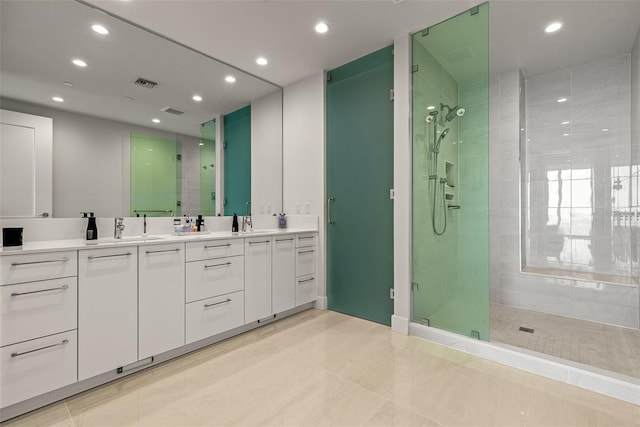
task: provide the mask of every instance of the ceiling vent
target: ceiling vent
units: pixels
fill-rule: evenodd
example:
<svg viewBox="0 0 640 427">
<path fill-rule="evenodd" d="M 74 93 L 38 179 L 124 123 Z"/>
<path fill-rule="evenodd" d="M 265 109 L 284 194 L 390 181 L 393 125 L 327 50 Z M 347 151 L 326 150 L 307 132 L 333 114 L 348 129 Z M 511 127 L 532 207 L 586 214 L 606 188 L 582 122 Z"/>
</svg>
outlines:
<svg viewBox="0 0 640 427">
<path fill-rule="evenodd" d="M 133 83 L 136 85 L 150 89 L 156 88 L 155 87 L 159 84 L 150 80 L 140 77 Z"/>
<path fill-rule="evenodd" d="M 182 110 L 169 106 L 162 108 L 162 111 L 166 113 L 178 116 L 185 114 L 187 112 Z"/>
</svg>

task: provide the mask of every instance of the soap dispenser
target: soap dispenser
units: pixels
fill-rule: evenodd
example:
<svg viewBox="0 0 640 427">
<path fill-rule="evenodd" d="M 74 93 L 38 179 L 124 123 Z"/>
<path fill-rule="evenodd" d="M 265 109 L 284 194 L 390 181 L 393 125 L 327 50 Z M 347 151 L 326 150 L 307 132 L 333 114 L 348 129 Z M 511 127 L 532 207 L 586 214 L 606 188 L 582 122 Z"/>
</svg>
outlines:
<svg viewBox="0 0 640 427">
<path fill-rule="evenodd" d="M 232 227 L 232 232 L 237 232 L 239 231 L 238 218 L 236 213 L 235 212 L 233 216 Z"/>
<path fill-rule="evenodd" d="M 86 240 L 97 240 L 98 238 L 98 232 L 97 228 L 96 219 L 93 212 L 89 212 L 88 215 L 88 224 L 86 232 Z"/>
</svg>

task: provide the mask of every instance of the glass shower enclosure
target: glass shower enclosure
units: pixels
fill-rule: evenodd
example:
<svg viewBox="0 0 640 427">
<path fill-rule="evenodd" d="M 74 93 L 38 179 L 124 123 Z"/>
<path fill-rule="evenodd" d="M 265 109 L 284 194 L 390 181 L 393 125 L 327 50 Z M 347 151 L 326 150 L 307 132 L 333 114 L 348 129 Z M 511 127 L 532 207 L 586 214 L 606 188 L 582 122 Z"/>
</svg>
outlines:
<svg viewBox="0 0 640 427">
<path fill-rule="evenodd" d="M 489 107 L 489 42 L 489 11 L 486 3 L 441 23 L 418 32 L 412 36 L 412 121 L 413 159 L 412 253 L 413 274 L 412 321 L 483 340 L 489 341 L 489 197 L 488 193 Z"/>
</svg>

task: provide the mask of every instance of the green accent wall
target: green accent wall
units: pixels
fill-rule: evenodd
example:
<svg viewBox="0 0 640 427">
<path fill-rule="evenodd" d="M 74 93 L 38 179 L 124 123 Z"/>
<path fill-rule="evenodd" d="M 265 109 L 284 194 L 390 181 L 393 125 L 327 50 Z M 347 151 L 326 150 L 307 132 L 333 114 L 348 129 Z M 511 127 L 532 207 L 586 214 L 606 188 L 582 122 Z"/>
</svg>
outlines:
<svg viewBox="0 0 640 427">
<path fill-rule="evenodd" d="M 178 202 L 180 198 L 180 165 L 178 158 L 180 151 L 180 146 L 177 141 L 138 133 L 131 133 L 130 210 L 130 215 L 135 217 L 138 212 L 142 217 L 146 212 L 146 216 L 169 216 L 173 215 L 180 216 L 181 212 Z"/>
<path fill-rule="evenodd" d="M 246 203 L 251 200 L 251 106 L 249 105 L 224 116 L 224 198 L 224 215 L 234 215 L 232 214 L 245 215 Z"/>
<path fill-rule="evenodd" d="M 390 98 L 390 91 L 393 87 L 393 46 L 389 46 L 329 72 L 326 91 L 327 143 L 327 196 L 335 199 L 331 204 L 330 216 L 336 223 L 327 225 L 327 293 L 329 309 L 381 323 L 390 325 L 393 308 L 390 291 L 393 286 L 393 203 L 388 194 L 393 185 L 393 102 Z"/>
</svg>

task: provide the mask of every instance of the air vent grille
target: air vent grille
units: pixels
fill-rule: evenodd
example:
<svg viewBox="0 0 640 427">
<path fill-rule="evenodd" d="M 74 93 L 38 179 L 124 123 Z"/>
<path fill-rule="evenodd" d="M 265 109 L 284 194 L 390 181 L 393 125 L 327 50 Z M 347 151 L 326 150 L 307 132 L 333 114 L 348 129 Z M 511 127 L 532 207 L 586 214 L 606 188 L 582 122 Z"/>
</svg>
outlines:
<svg viewBox="0 0 640 427">
<path fill-rule="evenodd" d="M 152 81 L 141 77 L 140 77 L 133 83 L 136 85 L 151 89 L 155 88 L 158 84 L 158 83 Z"/>
<path fill-rule="evenodd" d="M 168 106 L 163 108 L 162 107 L 162 111 L 166 113 L 179 116 L 180 115 L 186 114 L 186 111 L 181 110 L 174 107 Z"/>
</svg>

